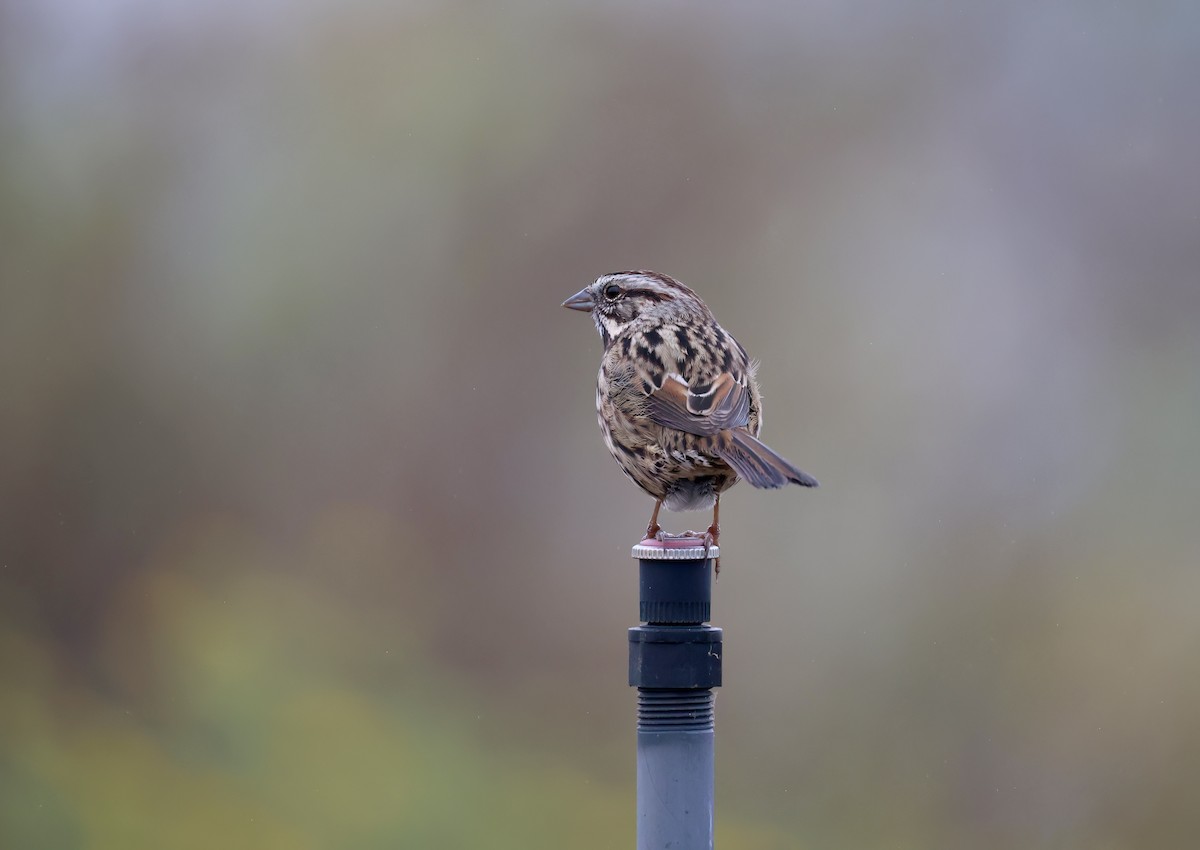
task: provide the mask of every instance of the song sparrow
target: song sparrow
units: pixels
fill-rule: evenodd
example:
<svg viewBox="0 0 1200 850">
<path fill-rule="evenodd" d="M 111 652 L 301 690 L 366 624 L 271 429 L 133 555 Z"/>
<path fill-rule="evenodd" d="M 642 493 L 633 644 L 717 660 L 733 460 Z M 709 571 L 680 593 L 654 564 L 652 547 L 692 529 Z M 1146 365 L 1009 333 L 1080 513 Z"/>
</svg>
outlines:
<svg viewBox="0 0 1200 850">
<path fill-rule="evenodd" d="M 692 290 L 668 276 L 650 271 L 629 271 L 604 275 L 562 303 L 565 308 L 589 312 L 605 344 L 596 393 L 597 415 L 608 449 L 628 477 L 656 500 L 646 534 L 648 538 L 662 534 L 657 518 L 662 505 L 673 511 L 713 508 L 713 522 L 704 535 L 706 546 L 719 540 L 719 496 L 742 477 L 757 488 L 777 488 L 792 483 L 815 488 L 818 482 L 756 439 L 762 424 L 761 396 L 755 378 L 757 363 L 750 360 L 744 348 L 718 324 L 710 310 Z"/>
</svg>

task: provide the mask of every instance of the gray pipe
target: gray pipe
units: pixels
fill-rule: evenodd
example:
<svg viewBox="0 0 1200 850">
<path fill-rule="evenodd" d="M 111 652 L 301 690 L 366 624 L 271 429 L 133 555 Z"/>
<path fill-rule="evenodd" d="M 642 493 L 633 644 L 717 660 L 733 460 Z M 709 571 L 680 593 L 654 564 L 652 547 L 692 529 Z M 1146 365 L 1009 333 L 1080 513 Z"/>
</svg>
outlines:
<svg viewBox="0 0 1200 850">
<path fill-rule="evenodd" d="M 721 684 L 722 630 L 706 625 L 711 609 L 712 559 L 720 553 L 713 547 L 707 551 L 696 541 L 664 541 L 645 541 L 634 548 L 633 554 L 640 562 L 640 618 L 644 625 L 630 629 L 629 684 L 638 688 L 637 767 L 637 848 L 641 850 L 711 850 L 713 846 L 714 810 L 714 688 Z"/>
</svg>

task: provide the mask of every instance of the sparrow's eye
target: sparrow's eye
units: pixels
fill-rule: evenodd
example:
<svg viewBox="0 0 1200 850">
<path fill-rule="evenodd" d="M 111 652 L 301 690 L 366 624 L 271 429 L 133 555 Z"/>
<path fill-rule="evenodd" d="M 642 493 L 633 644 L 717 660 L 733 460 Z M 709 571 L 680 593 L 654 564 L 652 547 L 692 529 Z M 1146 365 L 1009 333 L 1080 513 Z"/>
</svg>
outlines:
<svg viewBox="0 0 1200 850">
<path fill-rule="evenodd" d="M 621 296 L 621 290 L 620 286 L 614 283 L 610 283 L 605 288 L 603 293 L 605 298 L 610 301 L 614 301 Z"/>
</svg>

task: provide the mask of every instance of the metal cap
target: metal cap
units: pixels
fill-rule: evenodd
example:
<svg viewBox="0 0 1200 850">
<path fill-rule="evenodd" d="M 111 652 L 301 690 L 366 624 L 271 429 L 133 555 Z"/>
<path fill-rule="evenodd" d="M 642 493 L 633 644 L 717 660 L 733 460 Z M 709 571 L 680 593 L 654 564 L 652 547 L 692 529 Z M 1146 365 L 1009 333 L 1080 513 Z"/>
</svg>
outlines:
<svg viewBox="0 0 1200 850">
<path fill-rule="evenodd" d="M 714 545 L 705 548 L 703 538 L 693 537 L 661 539 L 646 538 L 632 548 L 631 557 L 640 560 L 665 560 L 669 561 L 686 560 L 699 560 L 720 557 L 720 546 Z"/>
</svg>

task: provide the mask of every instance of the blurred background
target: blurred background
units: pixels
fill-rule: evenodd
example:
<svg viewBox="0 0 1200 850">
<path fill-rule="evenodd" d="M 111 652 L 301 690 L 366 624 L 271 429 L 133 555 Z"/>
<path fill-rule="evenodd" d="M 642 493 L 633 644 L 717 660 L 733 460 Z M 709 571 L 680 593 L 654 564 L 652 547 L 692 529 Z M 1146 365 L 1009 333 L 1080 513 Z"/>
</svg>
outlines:
<svg viewBox="0 0 1200 850">
<path fill-rule="evenodd" d="M 652 507 L 606 455 L 593 413 L 600 340 L 587 320 L 559 303 L 604 271 L 651 267 L 692 285 L 762 364 L 767 442 L 823 481 L 818 492 L 734 490 L 726 501 L 714 621 L 726 629 L 726 686 L 718 697 L 718 843 L 735 848 L 1193 848 L 1200 825 L 1200 159 L 1200 6 L 1193 3 L 559 3 L 0 0 L 0 844 L 6 848 L 613 848 L 633 846 L 634 694 L 625 686 L 626 630 L 636 619 L 635 543 Z M 667 516 L 676 531 L 705 521 L 695 514 Z"/>
</svg>

